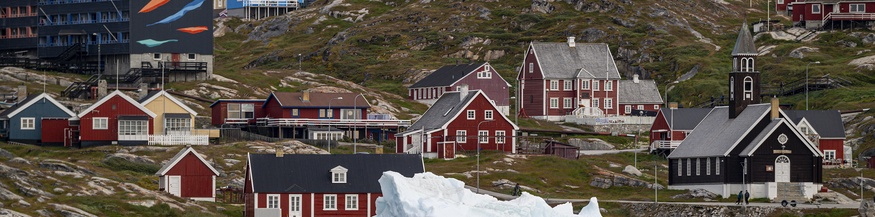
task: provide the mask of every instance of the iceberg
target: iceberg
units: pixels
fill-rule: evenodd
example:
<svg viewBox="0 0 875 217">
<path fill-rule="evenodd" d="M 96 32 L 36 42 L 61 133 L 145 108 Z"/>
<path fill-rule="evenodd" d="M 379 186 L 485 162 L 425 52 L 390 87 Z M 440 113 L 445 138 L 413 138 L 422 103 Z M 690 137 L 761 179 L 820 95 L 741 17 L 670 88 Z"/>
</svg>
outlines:
<svg viewBox="0 0 875 217">
<path fill-rule="evenodd" d="M 388 171 L 383 173 L 379 181 L 383 195 L 376 200 L 376 217 L 397 217 L 406 216 L 429 217 L 447 216 L 454 217 L 484 217 L 488 216 L 507 217 L 601 217 L 596 196 L 592 197 L 589 204 L 581 210 L 579 214 L 574 214 L 572 204 L 566 203 L 553 207 L 546 203 L 544 199 L 525 192 L 518 198 L 508 201 L 501 201 L 494 197 L 482 194 L 477 194 L 467 189 L 462 181 L 456 179 L 439 176 L 429 172 L 417 174 L 410 178 L 406 177 L 396 172 Z"/>
</svg>

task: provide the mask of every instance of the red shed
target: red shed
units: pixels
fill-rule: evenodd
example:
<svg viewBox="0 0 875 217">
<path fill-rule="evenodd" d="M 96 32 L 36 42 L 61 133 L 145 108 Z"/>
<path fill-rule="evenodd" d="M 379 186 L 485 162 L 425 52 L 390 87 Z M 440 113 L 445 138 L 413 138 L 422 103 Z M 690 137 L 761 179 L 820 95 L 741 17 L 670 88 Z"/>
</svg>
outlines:
<svg viewBox="0 0 875 217">
<path fill-rule="evenodd" d="M 557 142 L 558 141 L 549 140 L 546 145 L 544 154 L 553 155 L 564 158 L 569 159 L 578 159 L 579 155 L 579 147 L 569 145 Z"/>
<path fill-rule="evenodd" d="M 135 100 L 120 91 L 116 90 L 98 101 L 88 108 L 79 113 L 80 125 L 80 139 L 82 147 L 112 144 L 116 142 L 121 145 L 136 145 L 147 144 L 149 135 L 153 134 L 153 119 L 156 115 L 144 107 Z"/>
<path fill-rule="evenodd" d="M 266 116 L 263 107 L 265 100 L 261 99 L 220 99 L 210 105 L 211 111 L 211 125 L 218 126 L 225 124 L 254 124 L 256 118 L 261 118 Z"/>
<path fill-rule="evenodd" d="M 195 200 L 215 202 L 215 180 L 219 173 L 198 153 L 191 147 L 185 147 L 172 158 L 155 174 L 159 176 L 159 190 L 164 191 L 179 197 Z"/>
</svg>

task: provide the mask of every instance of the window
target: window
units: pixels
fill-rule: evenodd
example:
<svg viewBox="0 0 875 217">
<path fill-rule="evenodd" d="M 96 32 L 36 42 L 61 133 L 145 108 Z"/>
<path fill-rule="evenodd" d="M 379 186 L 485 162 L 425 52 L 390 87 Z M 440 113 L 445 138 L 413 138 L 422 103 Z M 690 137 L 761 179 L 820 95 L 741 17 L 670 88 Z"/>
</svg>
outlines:
<svg viewBox="0 0 875 217">
<path fill-rule="evenodd" d="M 559 89 L 558 80 L 550 80 L 550 90 L 557 90 Z"/>
<path fill-rule="evenodd" d="M 720 158 L 715 158 L 715 175 L 720 175 L 720 160 L 721 162 Z"/>
<path fill-rule="evenodd" d="M 348 169 L 345 168 L 341 166 L 337 166 L 333 168 L 330 171 L 332 175 L 332 183 L 347 183 L 347 175 Z"/>
<path fill-rule="evenodd" d="M 481 143 L 488 143 L 489 141 L 489 135 L 487 130 L 482 130 L 478 131 L 478 142 Z"/>
<path fill-rule="evenodd" d="M 320 109 L 319 112 L 319 117 L 322 118 L 333 118 L 333 109 Z"/>
<path fill-rule="evenodd" d="M 599 98 L 593 98 L 592 101 L 592 107 L 597 108 L 599 107 Z"/>
<path fill-rule="evenodd" d="M 752 88 L 753 82 L 751 77 L 750 76 L 746 76 L 744 79 L 744 99 L 751 99 L 752 97 Z"/>
<path fill-rule="evenodd" d="M 336 195 L 332 194 L 328 194 L 323 196 L 323 201 L 324 203 L 323 210 L 337 210 L 336 203 Z"/>
<path fill-rule="evenodd" d="M 457 130 L 456 132 L 457 140 L 456 138 L 457 143 L 466 143 L 467 138 L 466 131 L 467 130 Z"/>
<path fill-rule="evenodd" d="M 558 98 L 550 98 L 550 108 L 559 108 L 559 103 Z"/>
<path fill-rule="evenodd" d="M 710 175 L 711 173 L 710 174 L 711 169 L 710 171 L 711 167 L 710 158 L 706 158 L 706 175 Z"/>
<path fill-rule="evenodd" d="M 99 130 L 104 130 L 108 129 L 108 118 L 104 117 L 94 117 L 92 121 L 92 129 Z"/>
<path fill-rule="evenodd" d="M 484 113 L 484 118 L 487 120 L 493 120 L 493 111 L 491 110 L 485 110 Z"/>
<path fill-rule="evenodd" d="M 653 106 L 655 110 L 658 110 L 659 109 L 659 105 L 655 105 Z"/>
<path fill-rule="evenodd" d="M 161 53 L 153 53 L 153 59 L 156 60 L 161 60 Z"/>
<path fill-rule="evenodd" d="M 626 114 L 630 114 L 632 110 L 632 106 L 630 105 L 625 105 L 624 111 Z"/>
<path fill-rule="evenodd" d="M 597 80 L 593 80 L 592 83 L 592 90 L 594 91 L 598 91 L 599 89 L 600 82 Z"/>
<path fill-rule="evenodd" d="M 700 158 L 696 158 L 696 175 L 699 176 L 700 174 Z"/>
<path fill-rule="evenodd" d="M 484 71 L 478 72 L 477 74 L 477 78 L 480 79 L 487 79 L 491 78 L 492 73 L 491 72 L 489 64 L 484 66 Z"/>
<path fill-rule="evenodd" d="M 279 195 L 277 194 L 269 194 L 271 195 L 267 195 L 267 208 L 275 209 L 279 209 L 280 208 L 279 203 Z"/>
<path fill-rule="evenodd" d="M 644 105 L 638 105 L 637 108 L 637 110 L 644 110 Z"/>
<path fill-rule="evenodd" d="M 605 91 L 612 91 L 613 82 L 609 80 L 606 80 L 604 87 Z"/>
<path fill-rule="evenodd" d="M 740 71 L 743 72 L 747 71 L 747 67 L 748 69 L 746 58 L 742 58 L 741 61 L 741 66 Z"/>
<path fill-rule="evenodd" d="M 296 117 L 300 116 L 299 115 L 299 110 L 297 109 L 292 109 L 291 112 L 291 116 Z"/>
<path fill-rule="evenodd" d="M 190 134 L 192 128 L 191 125 L 191 119 L 185 118 L 166 118 L 164 125 L 165 133 L 174 135 L 178 135 L 182 134 L 186 135 Z"/>
<path fill-rule="evenodd" d="M 21 118 L 21 124 L 20 128 L 23 130 L 34 130 L 35 128 L 35 118 L 31 117 L 27 118 Z"/>
<path fill-rule="evenodd" d="M 534 68 L 533 63 L 529 63 L 528 67 L 528 71 L 529 73 L 533 73 L 534 69 L 533 71 Z"/>
<path fill-rule="evenodd" d="M 754 57 L 753 59 L 752 57 L 747 59 L 748 63 L 748 72 L 752 72 L 756 70 L 753 69 L 755 68 L 754 63 Z"/>
<path fill-rule="evenodd" d="M 808 133 L 808 128 L 804 126 L 802 126 L 801 125 L 800 130 L 802 133 L 807 135 Z"/>
<path fill-rule="evenodd" d="M 734 94 L 734 85 L 735 85 L 734 81 L 734 77 L 731 76 L 730 79 L 730 96 L 731 98 Z"/>
<path fill-rule="evenodd" d="M 505 135 L 506 137 L 505 131 L 495 131 L 495 139 L 497 144 L 501 144 L 505 143 Z"/>
<path fill-rule="evenodd" d="M 820 14 L 821 12 L 821 5 L 819 4 L 813 4 L 811 10 L 812 14 Z"/>
<path fill-rule="evenodd" d="M 604 101 L 604 105 L 605 109 L 612 109 L 613 107 L 613 103 L 612 98 L 605 98 Z"/>
<path fill-rule="evenodd" d="M 569 91 L 573 89 L 573 81 L 569 80 L 564 80 L 563 83 L 563 90 L 568 91 Z"/>
<path fill-rule="evenodd" d="M 148 129 L 147 127 L 148 121 L 144 120 L 119 120 L 118 129 L 118 135 L 148 135 Z"/>
<path fill-rule="evenodd" d="M 590 81 L 588 80 L 584 80 L 580 82 L 581 84 L 581 89 L 583 90 L 587 90 L 589 89 L 589 85 Z"/>
<path fill-rule="evenodd" d="M 853 13 L 865 13 L 865 4 L 850 4 L 850 12 Z"/>
<path fill-rule="evenodd" d="M 190 53 L 186 56 L 188 56 L 188 60 L 195 60 L 196 58 L 196 54 L 192 53 Z"/>
<path fill-rule="evenodd" d="M 678 159 L 677 162 L 677 176 L 682 176 L 682 159 Z"/>
<path fill-rule="evenodd" d="M 250 119 L 254 118 L 254 104 L 229 103 L 227 108 L 227 112 L 228 114 L 227 118 L 241 118 Z"/>
<path fill-rule="evenodd" d="M 686 174 L 687 176 L 691 176 L 691 167 L 692 163 L 690 158 L 688 158 L 686 164 L 687 162 L 686 169 L 687 169 Z"/>
<path fill-rule="evenodd" d="M 565 97 L 567 98 L 563 98 L 563 108 L 572 108 L 573 104 L 573 98 Z"/>
<path fill-rule="evenodd" d="M 352 194 L 348 194 L 344 197 L 346 198 L 345 203 L 345 210 L 358 210 L 358 195 Z"/>
<path fill-rule="evenodd" d="M 834 150 L 824 150 L 824 160 L 832 160 L 836 159 L 836 151 Z"/>
<path fill-rule="evenodd" d="M 474 110 L 467 110 L 467 120 L 474 120 L 476 118 L 476 114 Z"/>
<path fill-rule="evenodd" d="M 777 0 L 777 2 L 776 0 L 777 4 L 784 4 L 784 0 Z"/>
</svg>

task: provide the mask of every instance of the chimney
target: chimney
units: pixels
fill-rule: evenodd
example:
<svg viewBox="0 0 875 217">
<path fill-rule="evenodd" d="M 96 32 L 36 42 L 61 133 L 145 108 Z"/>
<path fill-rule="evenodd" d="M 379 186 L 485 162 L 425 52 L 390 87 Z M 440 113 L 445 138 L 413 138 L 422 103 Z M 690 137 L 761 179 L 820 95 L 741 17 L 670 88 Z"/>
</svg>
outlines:
<svg viewBox="0 0 875 217">
<path fill-rule="evenodd" d="M 770 115 L 771 113 L 771 119 L 777 119 L 779 116 L 779 110 L 780 112 L 779 104 L 779 100 L 777 97 L 773 97 L 771 100 L 771 110 Z"/>
<path fill-rule="evenodd" d="M 634 74 L 633 77 L 633 82 L 637 84 L 638 82 L 639 84 L 639 76 L 638 74 Z"/>
<path fill-rule="evenodd" d="M 16 95 L 17 97 L 17 102 L 20 102 L 26 99 L 27 97 L 27 87 L 24 85 L 19 85 L 17 89 Z"/>
<path fill-rule="evenodd" d="M 571 36 L 567 38 L 568 41 L 567 42 L 570 48 L 571 47 L 573 48 L 576 47 L 575 41 L 575 37 Z"/>
<path fill-rule="evenodd" d="M 284 154 L 282 147 L 283 146 L 278 146 L 276 149 L 276 153 L 275 153 L 277 158 L 282 158 Z"/>
<path fill-rule="evenodd" d="M 464 84 L 463 84 L 459 86 L 458 85 L 458 90 L 460 93 L 460 101 L 464 100 L 466 97 L 469 91 L 468 90 L 468 86 Z"/>
<path fill-rule="evenodd" d="M 304 90 L 303 93 L 302 101 L 305 102 L 309 102 L 310 100 L 310 91 L 308 90 Z"/>
<path fill-rule="evenodd" d="M 148 95 L 149 91 L 148 87 L 148 83 L 147 83 L 144 82 L 139 84 L 138 92 L 139 98 L 140 100 L 144 100 L 144 98 Z"/>
<path fill-rule="evenodd" d="M 676 102 L 670 102 L 669 104 L 669 108 L 672 109 L 677 109 L 678 107 L 678 103 Z"/>
</svg>

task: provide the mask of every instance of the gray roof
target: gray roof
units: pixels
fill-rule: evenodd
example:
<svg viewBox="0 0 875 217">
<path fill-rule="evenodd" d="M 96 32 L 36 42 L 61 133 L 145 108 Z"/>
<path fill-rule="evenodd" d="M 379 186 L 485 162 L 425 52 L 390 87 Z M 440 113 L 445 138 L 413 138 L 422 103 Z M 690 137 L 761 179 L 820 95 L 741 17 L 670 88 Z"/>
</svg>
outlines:
<svg viewBox="0 0 875 217">
<path fill-rule="evenodd" d="M 781 120 L 782 119 L 772 119 L 769 124 L 761 131 L 759 133 L 740 154 L 740 156 L 747 157 L 752 150 L 757 146 L 755 145 L 760 143 L 769 136 L 770 132 L 771 132 L 780 126 Z"/>
<path fill-rule="evenodd" d="M 411 178 L 414 174 L 424 172 L 423 162 L 419 155 L 399 154 L 345 154 L 323 155 L 287 154 L 282 157 L 277 157 L 273 154 L 249 154 L 249 164 L 251 168 L 253 192 L 281 193 L 381 193 L 379 179 L 385 171 L 394 171 Z M 338 166 L 348 169 L 346 183 L 332 183 L 330 170 Z"/>
<path fill-rule="evenodd" d="M 747 24 L 745 20 L 739 32 L 735 45 L 732 52 L 732 56 L 743 55 L 758 55 L 758 53 L 752 37 Z"/>
<path fill-rule="evenodd" d="M 157 91 L 151 90 L 153 91 L 148 91 L 148 94 L 141 98 L 136 101 L 140 103 L 142 104 L 143 103 L 150 98 L 156 95 L 160 94 L 161 91 Z"/>
<path fill-rule="evenodd" d="M 737 144 L 745 135 L 766 113 L 770 111 L 770 104 L 756 104 L 747 106 L 739 116 L 733 119 L 729 119 L 729 108 L 725 106 L 719 107 L 715 107 L 702 121 L 670 155 L 669 158 L 711 157 L 716 156 L 723 156 Z"/>
<path fill-rule="evenodd" d="M 638 84 L 632 80 L 619 80 L 619 95 L 621 96 L 619 100 L 619 104 L 630 104 L 634 103 L 643 104 L 660 104 L 664 103 L 656 84 L 653 80 L 639 80 Z"/>
<path fill-rule="evenodd" d="M 31 94 L 21 101 L 6 109 L 1 112 L 0 113 L 0 118 L 11 118 L 7 116 L 14 111 L 19 109 L 22 106 L 33 100 L 37 99 L 41 94 Z"/>
<path fill-rule="evenodd" d="M 444 66 L 435 71 L 419 81 L 410 86 L 410 88 L 433 87 L 448 86 L 463 78 L 486 63 L 475 63 L 459 65 L 450 65 Z"/>
<path fill-rule="evenodd" d="M 533 42 L 532 45 L 538 60 L 545 79 L 573 79 L 578 77 L 588 79 L 621 79 L 620 75 L 618 71 L 612 55 L 607 44 L 603 43 L 576 43 L 575 47 L 569 47 L 568 43 L 563 42 L 559 43 Z"/>
<path fill-rule="evenodd" d="M 678 108 L 673 111 L 669 108 L 664 108 L 663 106 L 660 110 L 665 118 L 666 122 L 673 130 L 693 130 L 712 110 L 712 108 Z M 674 119 L 671 118 L 674 116 Z"/>
<path fill-rule="evenodd" d="M 817 133 L 823 138 L 846 138 L 844 124 L 842 120 L 840 112 L 836 110 L 783 110 L 786 115 L 792 120 L 794 124 L 799 124 L 803 118 L 808 121 Z"/>
<path fill-rule="evenodd" d="M 444 93 L 414 124 L 409 127 L 407 131 L 413 131 L 422 129 L 429 130 L 438 129 L 442 128 L 444 124 L 450 121 L 461 112 L 466 104 L 474 99 L 480 92 L 479 90 L 471 90 L 464 99 L 460 100 L 460 92 L 453 91 Z"/>
</svg>

